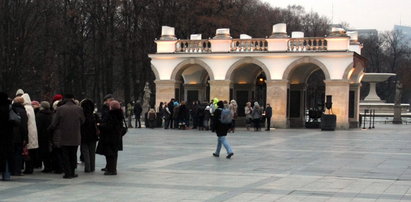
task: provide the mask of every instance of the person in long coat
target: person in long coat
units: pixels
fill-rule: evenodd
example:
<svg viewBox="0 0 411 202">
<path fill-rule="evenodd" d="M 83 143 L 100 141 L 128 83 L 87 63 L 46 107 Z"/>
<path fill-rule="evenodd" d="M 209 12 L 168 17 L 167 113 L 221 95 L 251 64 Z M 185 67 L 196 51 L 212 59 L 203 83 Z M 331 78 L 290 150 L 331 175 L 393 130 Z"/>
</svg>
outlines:
<svg viewBox="0 0 411 202">
<path fill-rule="evenodd" d="M 80 149 L 84 159 L 84 172 L 95 172 L 95 155 L 96 143 L 98 139 L 97 120 L 96 116 L 94 113 L 94 104 L 90 99 L 85 99 L 81 101 L 81 106 L 83 110 L 85 118 L 85 122 L 81 127 L 81 144 Z"/>
<path fill-rule="evenodd" d="M 252 116 L 252 117 L 254 124 L 255 131 L 260 131 L 261 129 L 260 124 L 262 115 L 262 111 L 260 106 L 259 106 L 258 102 L 254 102 L 254 106 L 251 114 Z"/>
<path fill-rule="evenodd" d="M 40 105 L 40 107 L 39 111 L 36 116 L 36 121 L 38 133 L 39 151 L 39 156 L 40 162 L 44 164 L 44 168 L 42 172 L 45 173 L 49 173 L 53 171 L 52 166 L 51 145 L 51 140 L 52 134 L 47 130 L 49 126 L 50 126 L 52 121 L 53 113 L 50 109 L 50 103 L 46 101 L 42 101 Z"/>
<path fill-rule="evenodd" d="M 31 103 L 32 102 L 29 95 L 25 92 L 22 96 L 24 99 L 24 106 L 26 110 L 28 119 L 27 125 L 28 129 L 28 141 L 27 148 L 29 151 L 30 158 L 25 159 L 25 168 L 24 173 L 27 174 L 32 174 L 33 172 L 34 165 L 34 161 L 37 156 L 36 154 L 39 146 L 38 143 L 38 133 L 37 129 L 35 113 Z"/>
<path fill-rule="evenodd" d="M 14 101 L 12 105 L 13 110 L 19 115 L 21 119 L 20 124 L 14 126 L 13 129 L 13 139 L 14 151 L 14 155 L 10 163 L 10 165 L 11 175 L 16 176 L 21 176 L 22 174 L 21 170 L 23 166 L 22 167 L 23 159 L 22 152 L 24 147 L 27 145 L 28 141 L 28 131 L 27 124 L 28 120 L 27 113 L 24 106 L 23 107 L 24 102 L 24 98 L 19 96 L 19 97 L 14 98 Z"/>
<path fill-rule="evenodd" d="M 185 101 L 182 101 L 181 104 L 178 109 L 178 116 L 179 128 L 182 129 L 186 129 L 188 126 L 189 115 L 189 111 L 188 109 Z"/>
<path fill-rule="evenodd" d="M 264 112 L 265 116 L 266 126 L 266 131 L 270 131 L 270 126 L 272 114 L 272 106 L 271 108 L 270 104 L 267 104 Z"/>
<path fill-rule="evenodd" d="M 138 100 L 134 106 L 134 107 L 133 111 L 134 109 L 135 119 L 136 119 L 135 122 L 135 128 L 141 128 L 141 119 L 142 107 L 139 101 Z"/>
<path fill-rule="evenodd" d="M 2 174 L 2 180 L 10 180 L 9 163 L 9 159 L 11 155 L 12 157 L 13 151 L 12 127 L 12 124 L 9 123 L 9 119 L 10 101 L 6 93 L 0 92 L 0 171 Z"/>
<path fill-rule="evenodd" d="M 215 129 L 218 139 L 216 150 L 213 154 L 213 156 L 218 157 L 219 157 L 220 151 L 223 144 L 227 152 L 227 157 L 225 158 L 230 159 L 234 154 L 230 145 L 226 138 L 227 134 L 228 131 L 231 126 L 231 124 L 227 124 L 221 123 L 220 119 L 222 111 L 224 108 L 224 103 L 220 100 L 217 104 L 218 108 L 215 110 L 213 118 L 214 118 Z"/>
<path fill-rule="evenodd" d="M 78 147 L 81 143 L 81 125 L 84 123 L 85 119 L 83 111 L 81 107 L 76 105 L 74 101 L 74 95 L 70 94 L 66 94 L 64 97 L 63 105 L 57 108 L 51 124 L 49 128 L 52 130 L 58 130 L 60 137 L 60 141 L 59 143 L 61 147 L 63 160 L 63 168 L 64 174 L 63 178 L 68 179 L 76 177 L 75 170 L 77 166 L 77 151 Z"/>
<path fill-rule="evenodd" d="M 251 102 L 247 102 L 245 107 L 244 107 L 246 122 L 246 124 L 247 129 L 248 131 L 250 127 L 252 122 L 252 111 L 253 111 L 251 106 Z"/>
<path fill-rule="evenodd" d="M 235 129 L 235 126 L 236 120 L 238 116 L 238 106 L 236 101 L 235 100 L 231 100 L 230 105 L 229 103 L 229 108 L 231 112 L 233 118 L 230 130 L 234 133 Z"/>
<path fill-rule="evenodd" d="M 110 102 L 110 110 L 108 114 L 107 119 L 102 121 L 101 125 L 99 126 L 100 130 L 100 139 L 98 144 L 96 153 L 100 154 L 105 156 L 106 160 L 106 167 L 101 170 L 105 171 L 104 175 L 117 175 L 117 165 L 118 151 L 121 151 L 123 149 L 122 140 L 122 136 L 121 131 L 123 123 L 124 116 L 120 106 L 120 102 L 114 100 Z"/>
</svg>

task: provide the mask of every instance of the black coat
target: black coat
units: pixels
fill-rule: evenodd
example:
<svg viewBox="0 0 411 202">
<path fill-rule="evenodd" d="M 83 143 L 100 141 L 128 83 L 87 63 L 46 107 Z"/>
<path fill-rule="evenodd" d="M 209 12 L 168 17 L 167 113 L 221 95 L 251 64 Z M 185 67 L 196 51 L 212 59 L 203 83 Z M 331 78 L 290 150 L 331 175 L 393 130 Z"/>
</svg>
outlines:
<svg viewBox="0 0 411 202">
<path fill-rule="evenodd" d="M 186 105 L 180 105 L 178 115 L 178 120 L 183 121 L 185 121 L 189 119 L 189 111 Z"/>
<path fill-rule="evenodd" d="M 222 112 L 222 108 L 217 108 L 214 113 L 214 125 L 216 133 L 218 137 L 225 136 L 227 135 L 228 130 L 231 126 L 231 124 L 224 124 L 220 122 L 221 112 Z"/>
<path fill-rule="evenodd" d="M 9 121 L 9 107 L 11 107 L 7 104 L 1 105 L 0 106 L 0 172 L 3 172 L 6 167 L 5 166 L 6 160 L 10 157 L 13 152 L 12 125 Z"/>
<path fill-rule="evenodd" d="M 174 108 L 174 103 L 170 101 L 166 107 L 167 107 L 170 113 L 169 117 L 173 118 Z"/>
<path fill-rule="evenodd" d="M 83 125 L 81 127 L 81 142 L 82 144 L 86 144 L 97 141 L 98 140 L 97 129 L 97 119 L 96 115 L 92 114 L 85 114 L 85 121 Z"/>
<path fill-rule="evenodd" d="M 12 106 L 14 111 L 21 117 L 21 121 L 19 125 L 14 127 L 13 128 L 13 140 L 14 144 L 18 144 L 23 145 L 23 142 L 28 143 L 28 125 L 27 127 L 28 118 L 27 113 L 24 107 L 21 103 L 13 103 L 13 105 Z"/>
<path fill-rule="evenodd" d="M 40 153 L 45 153 L 49 152 L 49 147 L 52 141 L 52 134 L 48 129 L 48 128 L 51 124 L 53 116 L 53 112 L 51 110 L 47 109 L 46 110 L 42 110 L 37 113 L 36 116 L 36 122 L 38 134 L 38 138 L 39 146 Z"/>
<path fill-rule="evenodd" d="M 107 156 L 112 156 L 117 154 L 117 152 L 122 150 L 123 149 L 121 129 L 123 125 L 123 119 L 124 119 L 122 110 L 121 109 L 118 109 L 114 110 L 110 110 L 107 117 L 107 120 L 102 122 L 100 126 L 100 138 L 97 149 L 96 153 L 99 154 Z"/>
<path fill-rule="evenodd" d="M 109 107 L 108 105 L 104 104 L 103 105 L 101 109 L 101 120 L 102 122 L 106 121 L 107 117 L 108 117 Z"/>
<path fill-rule="evenodd" d="M 267 107 L 265 110 L 265 117 L 270 118 L 272 117 L 272 108 L 271 107 Z"/>
<path fill-rule="evenodd" d="M 140 117 L 142 112 L 142 106 L 138 103 L 136 103 L 134 107 L 134 113 L 136 117 Z"/>
</svg>

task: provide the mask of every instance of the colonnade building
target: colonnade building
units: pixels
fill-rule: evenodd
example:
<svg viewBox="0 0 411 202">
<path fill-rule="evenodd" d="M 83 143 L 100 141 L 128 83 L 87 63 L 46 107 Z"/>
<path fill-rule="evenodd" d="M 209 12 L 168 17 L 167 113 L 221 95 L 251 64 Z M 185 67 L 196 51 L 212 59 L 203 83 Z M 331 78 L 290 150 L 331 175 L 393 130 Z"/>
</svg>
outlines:
<svg viewBox="0 0 411 202">
<path fill-rule="evenodd" d="M 361 55 L 361 45 L 358 41 L 358 36 L 355 32 L 350 33 L 338 28 L 334 28 L 329 36 L 321 37 L 305 37 L 303 32 L 292 32 L 291 37 L 287 35 L 285 23 L 273 25 L 273 31 L 270 37 L 264 38 L 253 38 L 247 35 L 241 35 L 239 39 L 232 39 L 229 28 L 217 29 L 215 37 L 211 39 L 202 39 L 200 34 L 193 34 L 188 40 L 178 40 L 174 34 L 174 28 L 163 26 L 161 39 L 155 41 L 157 45 L 157 52 L 149 55 L 151 59 L 152 69 L 156 77 L 156 105 L 174 98 L 190 102 L 195 100 L 208 101 L 215 97 L 221 100 L 236 100 L 239 106 L 239 116 L 244 115 L 244 104 L 249 101 L 258 101 L 263 107 L 267 102 L 272 106 L 273 114 L 271 121 L 273 127 L 280 128 L 293 128 L 304 127 L 308 120 L 309 111 L 323 110 L 326 95 L 332 95 L 332 113 L 336 115 L 336 129 L 347 129 L 351 127 L 357 127 L 359 118 L 360 85 L 366 61 Z"/>
</svg>

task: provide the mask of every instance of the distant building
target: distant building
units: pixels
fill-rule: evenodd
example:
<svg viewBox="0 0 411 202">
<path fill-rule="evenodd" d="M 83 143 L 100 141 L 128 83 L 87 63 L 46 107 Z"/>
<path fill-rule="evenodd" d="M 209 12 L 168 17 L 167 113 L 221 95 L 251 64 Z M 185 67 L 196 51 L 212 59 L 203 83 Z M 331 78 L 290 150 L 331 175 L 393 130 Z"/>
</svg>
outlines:
<svg viewBox="0 0 411 202">
<path fill-rule="evenodd" d="M 374 37 L 378 37 L 378 31 L 375 29 L 348 29 L 348 31 L 354 31 L 358 32 L 359 41 L 361 41 L 363 39 Z"/>
<path fill-rule="evenodd" d="M 352 29 L 345 26 L 341 24 L 331 24 L 331 28 L 332 27 L 342 28 L 348 31 L 354 31 L 358 32 L 358 37 L 359 41 L 361 41 L 368 38 L 374 37 L 378 37 L 378 31 L 375 29 Z M 410 32 L 411 34 L 411 31 Z"/>
<path fill-rule="evenodd" d="M 394 31 L 399 31 L 403 34 L 404 34 L 406 40 L 406 44 L 407 42 L 409 47 L 410 46 L 411 48 L 411 27 L 409 26 L 398 25 L 394 25 Z"/>
</svg>

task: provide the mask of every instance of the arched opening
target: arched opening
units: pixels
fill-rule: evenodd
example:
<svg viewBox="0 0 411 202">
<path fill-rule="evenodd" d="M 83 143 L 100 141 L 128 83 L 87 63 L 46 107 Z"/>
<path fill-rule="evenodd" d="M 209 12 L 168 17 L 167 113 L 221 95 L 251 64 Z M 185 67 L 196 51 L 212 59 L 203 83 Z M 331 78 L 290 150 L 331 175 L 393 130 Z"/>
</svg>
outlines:
<svg viewBox="0 0 411 202">
<path fill-rule="evenodd" d="M 210 92 L 209 83 L 210 77 L 206 69 L 200 65 L 196 64 L 188 64 L 179 69 L 180 70 L 176 73 L 175 80 L 179 84 L 175 91 L 175 98 L 180 101 L 185 100 L 190 106 L 194 101 L 198 101 L 205 102 L 210 100 Z"/>
<path fill-rule="evenodd" d="M 304 127 L 311 128 L 320 128 L 320 118 L 324 109 L 325 89 L 325 85 L 324 81 L 326 76 L 320 67 L 315 64 L 309 63 L 300 64 L 291 70 L 288 78 L 290 85 L 289 84 L 287 107 L 288 111 L 287 115 L 290 128 L 300 128 Z"/>
<path fill-rule="evenodd" d="M 252 102 L 250 103 L 258 102 L 260 106 L 265 106 L 266 102 L 266 84 L 267 76 L 263 69 L 259 65 L 252 63 L 244 63 L 239 65 L 234 69 L 233 69 L 229 78 L 231 80 L 230 91 L 230 100 L 235 99 L 238 105 L 238 114 L 240 117 L 245 116 L 244 109 L 247 102 Z"/>
</svg>

